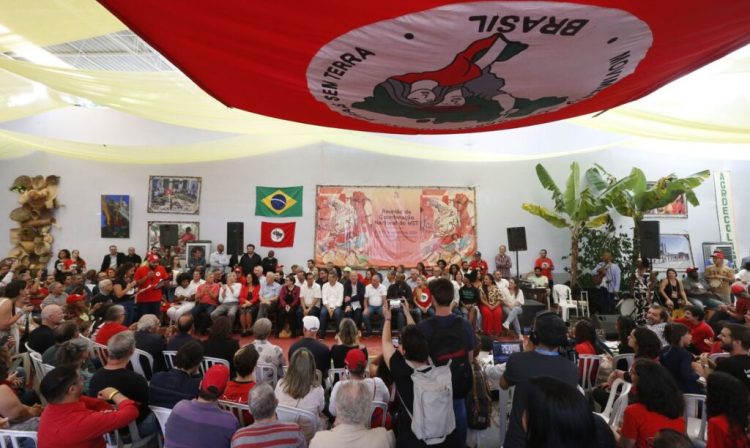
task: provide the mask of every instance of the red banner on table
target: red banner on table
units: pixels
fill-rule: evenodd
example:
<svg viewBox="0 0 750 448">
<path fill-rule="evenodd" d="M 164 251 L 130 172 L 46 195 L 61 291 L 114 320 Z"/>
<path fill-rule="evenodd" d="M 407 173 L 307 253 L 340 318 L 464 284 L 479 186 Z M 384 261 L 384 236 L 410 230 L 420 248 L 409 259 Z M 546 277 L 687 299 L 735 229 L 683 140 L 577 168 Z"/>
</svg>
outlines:
<svg viewBox="0 0 750 448">
<path fill-rule="evenodd" d="M 330 261 L 339 266 L 350 266 L 355 268 L 396 266 L 403 263 L 406 267 L 414 267 L 419 261 L 432 266 L 440 259 L 445 260 L 448 264 L 457 263 L 469 258 L 477 249 L 475 193 L 473 188 L 377 187 L 332 186 L 319 186 L 316 195 L 317 206 L 316 225 L 315 260 L 318 265 Z"/>
<path fill-rule="evenodd" d="M 294 242 L 294 238 L 296 226 L 296 222 L 287 223 L 265 222 L 261 222 L 261 246 L 268 247 L 292 247 Z"/>
<path fill-rule="evenodd" d="M 98 0 L 212 96 L 228 106 L 283 119 L 332 127 L 394 133 L 447 133 L 483 131 L 533 125 L 613 108 L 638 98 L 750 42 L 750 0 L 682 0 L 472 1 L 420 0 L 400 1 L 333 0 L 272 2 L 237 0 Z"/>
</svg>

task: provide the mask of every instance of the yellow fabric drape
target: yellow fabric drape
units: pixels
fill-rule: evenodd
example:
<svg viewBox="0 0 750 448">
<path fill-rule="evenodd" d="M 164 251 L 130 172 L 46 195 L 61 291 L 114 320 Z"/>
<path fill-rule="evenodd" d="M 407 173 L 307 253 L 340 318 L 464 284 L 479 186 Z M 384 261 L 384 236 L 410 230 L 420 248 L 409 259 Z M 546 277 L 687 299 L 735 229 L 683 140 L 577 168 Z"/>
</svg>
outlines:
<svg viewBox="0 0 750 448">
<path fill-rule="evenodd" d="M 365 136 L 360 133 L 336 130 L 324 135 L 244 135 L 191 144 L 167 146 L 144 146 L 104 145 L 57 140 L 8 131 L 0 129 L 0 159 L 18 157 L 33 151 L 41 151 L 62 156 L 111 163 L 146 164 L 175 163 L 191 163 L 248 157 L 308 146 L 327 144 L 386 155 L 436 161 L 481 163 L 532 160 L 593 152 L 627 144 L 630 140 L 576 150 L 539 155 L 499 154 L 480 152 L 467 153 L 448 148 L 423 144 L 372 134 Z"/>
<path fill-rule="evenodd" d="M 60 99 L 55 92 L 51 92 L 43 84 L 35 83 L 11 73 L 0 70 L 0 115 L 0 122 L 15 120 L 21 118 L 61 107 L 68 105 Z"/>
</svg>

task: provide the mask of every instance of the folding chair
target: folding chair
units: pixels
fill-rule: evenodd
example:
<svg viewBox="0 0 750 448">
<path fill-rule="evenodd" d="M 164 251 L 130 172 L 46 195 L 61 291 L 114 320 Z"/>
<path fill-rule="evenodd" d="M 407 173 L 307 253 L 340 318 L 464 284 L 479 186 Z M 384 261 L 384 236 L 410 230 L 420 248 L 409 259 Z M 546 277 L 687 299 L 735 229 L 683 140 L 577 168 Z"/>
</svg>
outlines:
<svg viewBox="0 0 750 448">
<path fill-rule="evenodd" d="M 219 400 L 218 403 L 219 407 L 232 413 L 236 417 L 239 422 L 241 427 L 245 427 L 251 423 L 251 419 L 247 417 L 251 417 L 249 407 L 247 404 L 224 400 Z"/>
<path fill-rule="evenodd" d="M 304 423 L 308 423 L 304 426 L 309 426 L 310 430 L 313 434 L 318 431 L 318 417 L 313 412 L 306 410 L 284 405 L 278 405 L 276 412 L 278 420 L 282 422 L 293 423 L 298 423 L 301 427 Z"/>
<path fill-rule="evenodd" d="M 175 351 L 164 350 L 163 353 L 165 363 L 168 369 L 170 369 L 174 368 L 174 356 L 175 358 L 177 352 Z"/>
<path fill-rule="evenodd" d="M 34 441 L 34 446 L 38 446 L 37 439 L 37 431 L 6 430 L 0 430 L 0 448 L 21 448 L 24 439 L 30 439 Z"/>
<path fill-rule="evenodd" d="M 255 375 L 257 384 L 268 384 L 275 388 L 276 384 L 278 380 L 278 374 L 276 366 L 266 363 L 260 363 L 260 362 L 256 364 Z"/>
<path fill-rule="evenodd" d="M 582 315 L 587 316 L 585 317 L 590 317 L 589 298 L 588 291 L 581 291 L 579 299 L 573 302 L 577 304 L 578 309 L 580 309 Z"/>
<path fill-rule="evenodd" d="M 104 435 L 107 448 L 135 448 L 146 447 L 157 434 L 153 434 L 145 438 L 142 438 L 139 433 L 137 426 L 135 422 L 131 422 L 128 426 L 129 437 L 130 441 L 126 442 L 121 433 L 122 428 L 111 432 Z M 159 441 L 159 445 L 161 445 L 160 440 Z"/>
<path fill-rule="evenodd" d="M 613 369 L 616 369 L 619 363 L 619 361 L 624 360 L 627 362 L 627 367 L 626 372 L 631 367 L 634 362 L 634 354 L 632 353 L 629 353 L 625 354 L 620 354 L 613 357 L 612 366 Z"/>
<path fill-rule="evenodd" d="M 372 417 L 377 409 L 382 409 L 382 418 L 381 422 L 379 426 L 385 428 L 387 420 L 388 412 L 388 404 L 384 402 L 378 401 L 373 401 L 371 407 L 372 411 L 371 412 L 371 417 Z M 369 418 L 366 424 L 367 428 L 371 428 L 372 419 L 373 418 Z"/>
<path fill-rule="evenodd" d="M 614 402 L 610 415 L 609 419 L 609 423 L 610 427 L 615 428 L 620 428 L 624 414 L 625 409 L 628 404 L 628 394 L 621 394 Z"/>
<path fill-rule="evenodd" d="M 595 383 L 600 365 L 603 358 L 601 355 L 579 355 L 578 359 L 579 371 L 579 384 L 585 391 L 595 386 Z"/>
<path fill-rule="evenodd" d="M 561 284 L 557 284 L 553 286 L 552 295 L 560 310 L 562 318 L 566 323 L 569 319 L 569 313 L 571 309 L 575 310 L 577 318 L 579 315 L 577 303 L 572 300 L 572 294 L 569 286 Z"/>
<path fill-rule="evenodd" d="M 622 379 L 618 378 L 611 385 L 608 399 L 605 407 L 601 413 L 596 413 L 609 423 L 612 417 L 613 406 L 616 399 L 620 396 L 628 394 L 633 384 L 627 382 Z"/>
<path fill-rule="evenodd" d="M 328 377 L 326 383 L 326 389 L 330 390 L 337 381 L 344 379 L 348 379 L 348 370 L 345 368 L 330 368 L 328 371 Z"/>
<path fill-rule="evenodd" d="M 705 402 L 706 398 L 706 395 L 690 394 L 683 394 L 685 404 L 686 434 L 692 439 L 698 439 L 702 441 L 706 441 L 707 414 Z"/>
<path fill-rule="evenodd" d="M 42 357 L 39 353 L 32 350 L 31 349 L 28 353 L 32 366 L 34 373 L 34 388 L 38 390 L 39 385 L 46 373 L 43 366 Z"/>
<path fill-rule="evenodd" d="M 104 367 L 108 360 L 108 350 L 107 346 L 96 342 L 92 341 L 93 345 L 93 349 L 94 353 Z"/>
<path fill-rule="evenodd" d="M 148 380 L 154 372 L 154 360 L 152 355 L 144 351 L 136 348 L 129 361 L 133 371 L 144 377 L 144 378 Z M 142 361 L 145 359 L 148 365 L 148 371 L 145 370 Z"/>
<path fill-rule="evenodd" d="M 204 356 L 200 366 L 201 375 L 205 375 L 207 370 L 214 365 L 219 364 L 226 366 L 228 368 L 230 368 L 230 365 L 228 361 L 224 359 L 212 357 L 206 357 Z"/>
</svg>

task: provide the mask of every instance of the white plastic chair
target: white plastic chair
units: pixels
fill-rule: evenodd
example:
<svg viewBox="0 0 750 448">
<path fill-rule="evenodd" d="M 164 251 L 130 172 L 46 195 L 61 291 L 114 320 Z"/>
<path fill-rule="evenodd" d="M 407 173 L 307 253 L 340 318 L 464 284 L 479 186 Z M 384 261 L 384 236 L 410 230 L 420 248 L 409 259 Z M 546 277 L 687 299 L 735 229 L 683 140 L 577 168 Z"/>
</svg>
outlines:
<svg viewBox="0 0 750 448">
<path fill-rule="evenodd" d="M 384 428 L 386 424 L 387 420 L 388 410 L 388 404 L 384 402 L 380 401 L 373 401 L 371 405 L 371 417 L 372 417 L 377 409 L 382 409 L 382 417 L 381 422 L 379 426 Z M 369 418 L 366 424 L 366 427 L 369 428 L 371 427 L 372 419 L 373 418 Z"/>
<path fill-rule="evenodd" d="M 628 394 L 632 386 L 632 384 L 623 380 L 623 379 L 618 378 L 611 385 L 608 399 L 605 407 L 601 413 L 596 413 L 609 423 L 612 417 L 612 412 L 614 403 L 617 397 Z"/>
<path fill-rule="evenodd" d="M 634 353 L 629 353 L 625 354 L 620 354 L 613 357 L 612 366 L 613 369 L 616 369 L 620 360 L 626 360 L 627 364 L 627 369 L 624 371 L 628 371 L 634 362 Z"/>
<path fill-rule="evenodd" d="M 46 373 L 43 366 L 42 357 L 40 353 L 30 350 L 28 354 L 31 361 L 35 377 L 34 381 L 35 387 L 37 387 L 45 375 Z"/>
<path fill-rule="evenodd" d="M 577 317 L 579 316 L 578 307 L 577 303 L 572 300 L 571 288 L 563 284 L 557 284 L 553 286 L 552 295 L 554 302 L 558 305 L 563 319 L 566 323 L 569 319 L 569 313 L 571 309 L 574 309 Z"/>
<path fill-rule="evenodd" d="M 164 358 L 165 362 L 167 368 L 170 369 L 174 368 L 174 356 L 175 358 L 177 352 L 176 351 L 164 350 L 163 353 Z"/>
<path fill-rule="evenodd" d="M 590 317 L 589 298 L 588 291 L 580 291 L 580 295 L 579 299 L 575 302 L 580 310 L 582 315 L 587 316 L 585 317 Z"/>
<path fill-rule="evenodd" d="M 599 368 L 603 360 L 603 356 L 599 355 L 579 355 L 578 359 L 579 371 L 579 384 L 583 389 L 587 390 L 595 386 L 595 382 L 597 377 Z"/>
<path fill-rule="evenodd" d="M 247 404 L 224 400 L 219 400 L 218 403 L 219 407 L 232 413 L 236 417 L 239 422 L 241 427 L 244 427 L 250 424 L 250 421 L 246 417 L 250 415 L 249 407 Z"/>
<path fill-rule="evenodd" d="M 338 381 L 344 379 L 348 379 L 348 370 L 345 368 L 330 368 L 328 371 L 328 377 L 326 383 L 326 389 L 332 389 L 333 385 Z"/>
<path fill-rule="evenodd" d="M 0 448 L 21 448 L 21 444 L 24 439 L 32 439 L 34 442 L 34 446 L 38 446 L 37 439 L 37 431 L 5 430 L 0 430 Z"/>
<path fill-rule="evenodd" d="M 308 423 L 305 425 L 310 428 L 311 433 L 314 433 L 318 431 L 318 417 L 313 412 L 306 410 L 280 404 L 277 407 L 276 412 L 278 420 L 282 422 L 293 423 L 297 423 L 302 427 L 304 422 Z"/>
<path fill-rule="evenodd" d="M 108 359 L 108 346 L 93 341 L 93 349 L 94 353 L 103 366 L 107 363 Z"/>
<path fill-rule="evenodd" d="M 141 438 L 136 424 L 133 420 L 128 426 L 128 430 L 130 438 L 130 443 L 125 443 L 119 429 L 106 434 L 104 436 L 107 448 L 135 448 L 146 447 L 153 438 L 157 436 L 157 434 L 153 434 L 145 438 Z"/>
<path fill-rule="evenodd" d="M 47 364 L 42 364 L 42 367 L 44 371 L 45 375 L 54 370 L 55 366 L 54 366 Z"/>
<path fill-rule="evenodd" d="M 256 363 L 255 375 L 257 384 L 268 384 L 275 388 L 278 378 L 277 368 L 273 364 L 263 363 Z"/>
<path fill-rule="evenodd" d="M 686 434 L 691 438 L 706 441 L 707 414 L 705 402 L 706 398 L 706 395 L 690 394 L 683 394 L 685 402 L 685 416 L 687 429 Z"/>
<path fill-rule="evenodd" d="M 730 357 L 730 353 L 723 352 L 719 353 L 709 354 L 709 359 L 715 363 L 717 363 L 719 358 L 725 358 Z"/>
<path fill-rule="evenodd" d="M 129 361 L 133 371 L 137 373 L 142 376 L 148 380 L 154 372 L 154 360 L 152 355 L 144 351 L 136 348 Z M 142 362 L 143 358 L 147 360 L 149 367 L 149 375 L 147 375 Z"/>
<path fill-rule="evenodd" d="M 624 414 L 625 409 L 628 405 L 628 394 L 621 394 L 614 402 L 610 415 L 609 419 L 609 423 L 610 427 L 615 428 L 620 428 Z"/>
<path fill-rule="evenodd" d="M 226 360 L 221 358 L 209 357 L 204 356 L 200 366 L 201 375 L 205 375 L 207 370 L 214 365 L 219 364 L 226 366 L 228 368 L 230 368 L 230 363 Z"/>
<path fill-rule="evenodd" d="M 165 429 L 167 421 L 171 415 L 172 409 L 156 406 L 150 406 L 149 407 L 157 419 L 161 428 L 162 434 L 165 434 Z"/>
</svg>

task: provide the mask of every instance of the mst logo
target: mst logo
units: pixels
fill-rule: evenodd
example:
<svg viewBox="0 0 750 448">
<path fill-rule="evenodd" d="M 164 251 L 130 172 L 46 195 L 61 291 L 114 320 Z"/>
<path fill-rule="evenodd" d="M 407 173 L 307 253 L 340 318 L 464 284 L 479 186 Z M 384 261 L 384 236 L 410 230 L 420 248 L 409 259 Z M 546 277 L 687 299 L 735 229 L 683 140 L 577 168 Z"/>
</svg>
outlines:
<svg viewBox="0 0 750 448">
<path fill-rule="evenodd" d="M 353 30 L 335 39 L 320 49 L 309 64 L 307 72 L 308 87 L 315 98 L 343 115 L 387 125 L 417 129 L 464 129 L 492 125 L 519 118 L 548 113 L 589 98 L 633 72 L 651 46 L 653 34 L 645 23 L 625 11 L 585 5 L 545 2 L 477 2 L 444 6 L 379 22 Z"/>
</svg>

